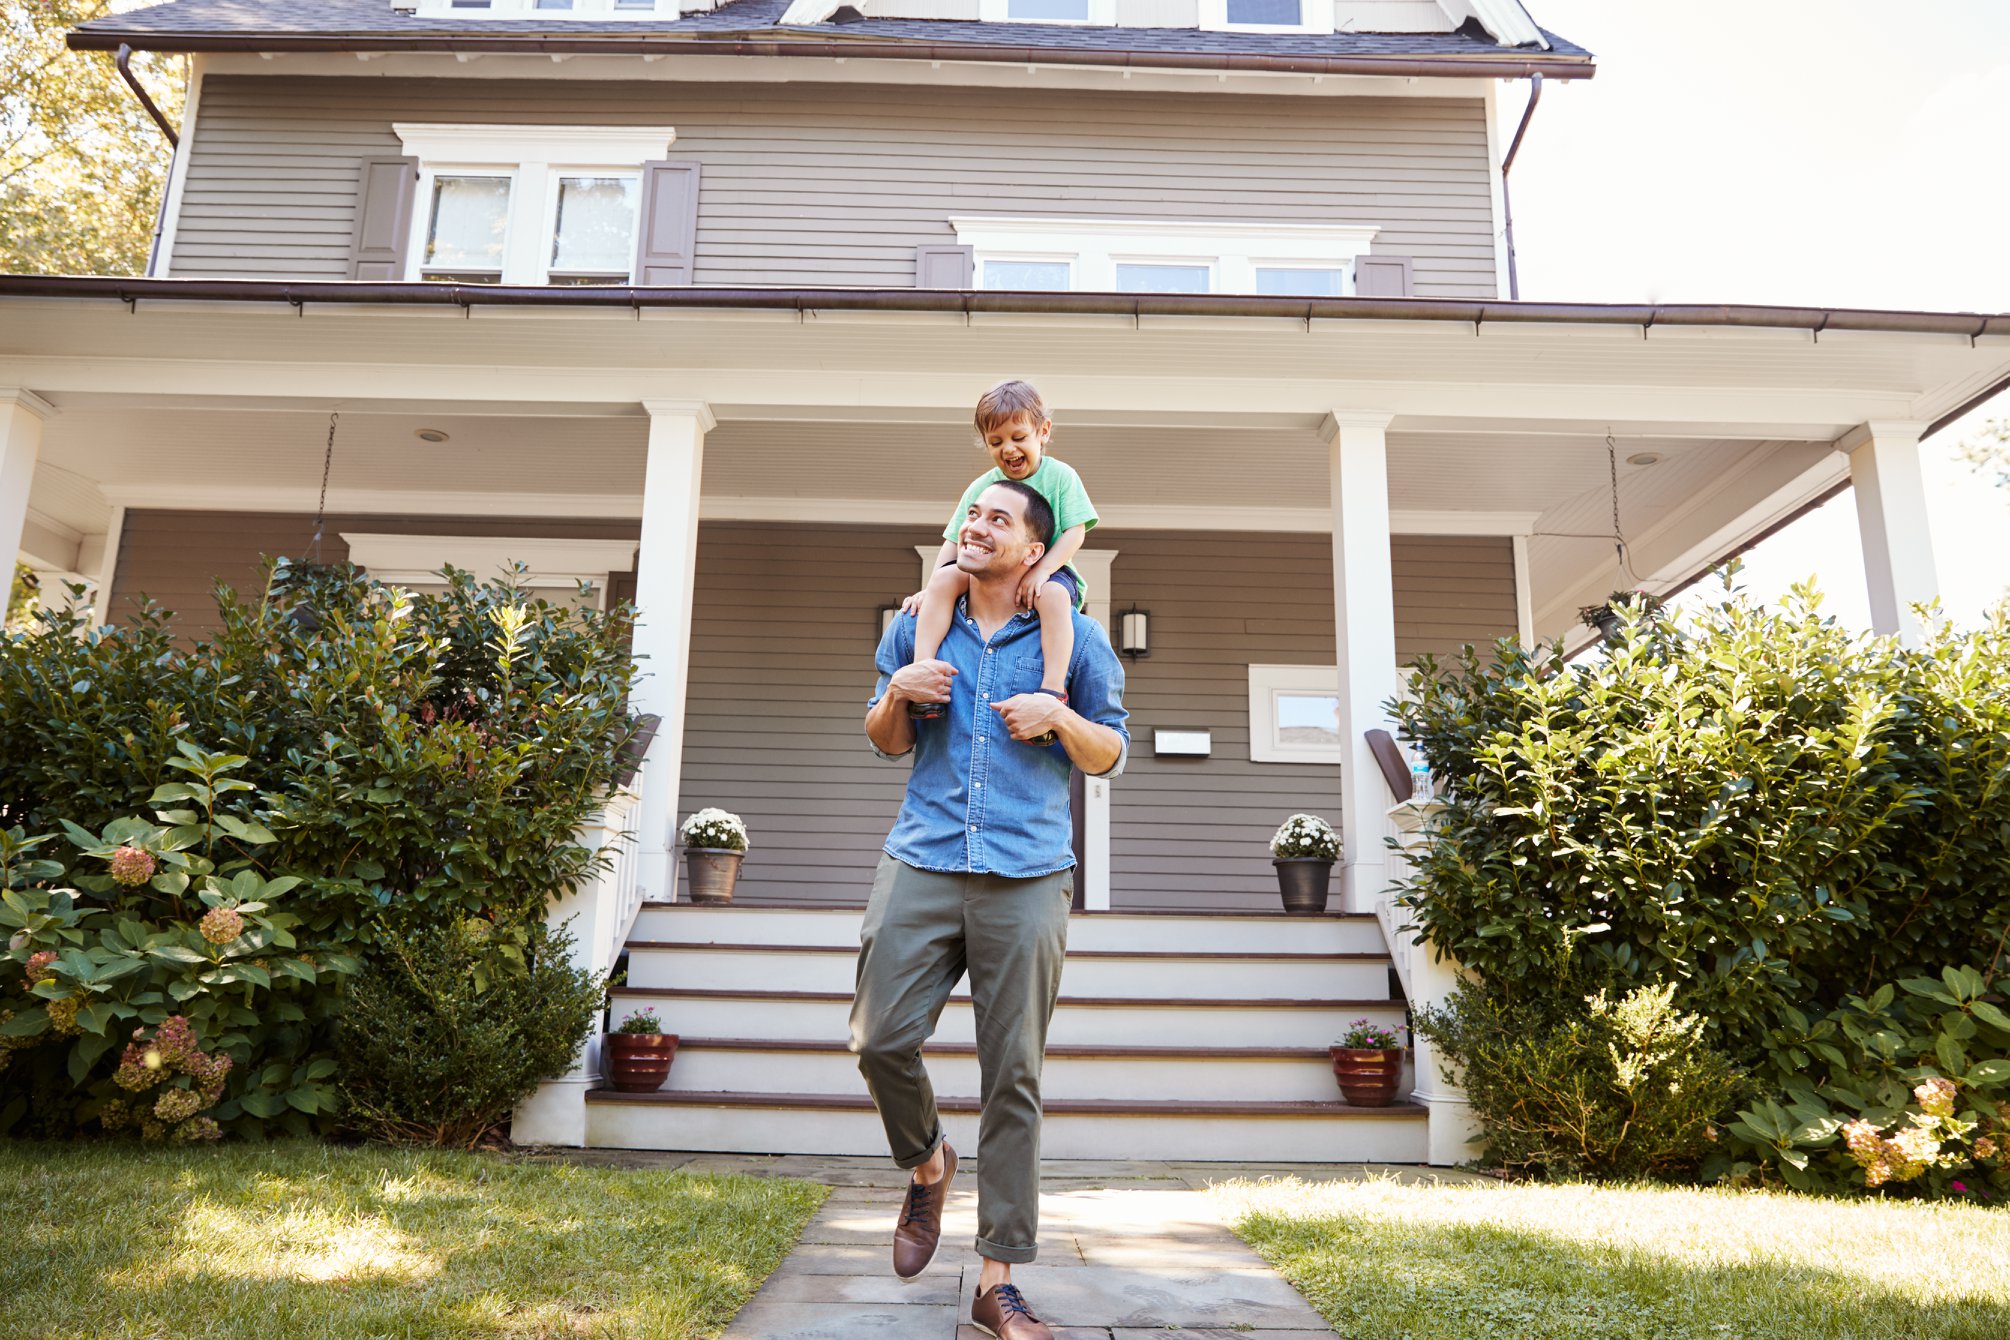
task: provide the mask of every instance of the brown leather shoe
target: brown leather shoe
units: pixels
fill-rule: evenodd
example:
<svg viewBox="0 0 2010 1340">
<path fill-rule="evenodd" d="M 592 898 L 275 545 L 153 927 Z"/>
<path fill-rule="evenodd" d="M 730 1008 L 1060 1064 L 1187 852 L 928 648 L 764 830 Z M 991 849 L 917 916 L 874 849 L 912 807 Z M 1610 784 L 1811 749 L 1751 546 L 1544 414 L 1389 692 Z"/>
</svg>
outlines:
<svg viewBox="0 0 2010 1340">
<path fill-rule="evenodd" d="M 921 1274 L 932 1261 L 939 1243 L 943 1209 L 957 1166 L 957 1158 L 952 1148 L 943 1141 L 944 1173 L 940 1180 L 931 1184 L 910 1181 L 906 1203 L 894 1234 L 893 1257 L 895 1274 L 903 1279 L 911 1279 Z"/>
<path fill-rule="evenodd" d="M 1033 1314 L 1016 1287 L 1008 1283 L 998 1285 L 989 1291 L 978 1291 L 973 1302 L 971 1315 L 972 1325 L 1001 1340 L 1054 1340 L 1052 1329 Z"/>
</svg>

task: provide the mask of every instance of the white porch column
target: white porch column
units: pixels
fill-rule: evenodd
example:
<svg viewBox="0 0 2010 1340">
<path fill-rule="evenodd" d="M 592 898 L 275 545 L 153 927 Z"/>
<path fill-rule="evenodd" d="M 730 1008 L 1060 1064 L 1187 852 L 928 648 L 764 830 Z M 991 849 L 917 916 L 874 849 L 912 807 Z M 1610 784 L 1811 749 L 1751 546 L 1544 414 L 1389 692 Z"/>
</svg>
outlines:
<svg viewBox="0 0 2010 1340">
<path fill-rule="evenodd" d="M 1387 855 L 1381 843 L 1390 796 L 1364 736 L 1369 729 L 1391 727 L 1381 704 L 1396 695 L 1399 685 L 1395 637 L 1386 437 L 1390 415 L 1334 412 L 1321 430 L 1329 443 L 1340 733 L 1343 740 L 1341 897 L 1344 911 L 1371 912 L 1387 883 Z"/>
<path fill-rule="evenodd" d="M 0 573 L 0 591 L 10 590 L 15 564 L 21 552 L 28 511 L 29 495 L 40 451 L 43 422 L 54 411 L 47 401 L 25 389 L 0 387 L 0 558 L 5 558 Z"/>
<path fill-rule="evenodd" d="M 1897 634 L 1906 645 L 1918 645 L 1924 629 L 1910 606 L 1937 598 L 1938 588 L 1918 450 L 1923 423 L 1874 421 L 1852 430 L 1838 444 L 1848 455 L 1857 508 L 1873 629 L 1882 634 Z"/>
<path fill-rule="evenodd" d="M 630 698 L 631 711 L 660 715 L 662 721 L 650 746 L 640 780 L 640 801 L 636 813 L 642 898 L 667 902 L 675 897 L 674 853 L 687 685 L 704 438 L 716 421 L 707 404 L 687 401 L 646 401 L 650 422 L 636 586 L 637 622 L 633 645 L 640 672 Z"/>
</svg>

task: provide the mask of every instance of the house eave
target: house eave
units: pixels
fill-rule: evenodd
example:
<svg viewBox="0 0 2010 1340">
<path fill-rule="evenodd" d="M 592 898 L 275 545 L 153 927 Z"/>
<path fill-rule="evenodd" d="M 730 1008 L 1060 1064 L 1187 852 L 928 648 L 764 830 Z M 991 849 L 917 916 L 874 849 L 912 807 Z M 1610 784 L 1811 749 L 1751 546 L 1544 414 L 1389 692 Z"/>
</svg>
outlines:
<svg viewBox="0 0 2010 1340">
<path fill-rule="evenodd" d="M 471 56 L 495 54 L 796 57 L 1185 70 L 1422 78 L 1524 78 L 1589 79 L 1596 73 L 1590 57 L 1505 49 L 1497 55 L 1402 56 L 1227 53 L 854 39 L 770 29 L 726 35 L 596 36 L 522 33 L 306 34 L 256 34 L 189 31 L 172 33 L 95 27 L 71 31 L 66 40 L 73 51 L 116 51 L 121 48 L 176 53 L 440 53 Z"/>
</svg>

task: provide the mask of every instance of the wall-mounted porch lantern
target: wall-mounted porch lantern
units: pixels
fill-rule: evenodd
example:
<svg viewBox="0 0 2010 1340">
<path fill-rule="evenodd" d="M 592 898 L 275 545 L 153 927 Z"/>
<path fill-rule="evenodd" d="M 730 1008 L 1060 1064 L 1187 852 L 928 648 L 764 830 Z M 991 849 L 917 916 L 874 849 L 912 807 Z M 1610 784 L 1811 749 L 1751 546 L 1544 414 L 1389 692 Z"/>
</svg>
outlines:
<svg viewBox="0 0 2010 1340">
<path fill-rule="evenodd" d="M 887 629 L 893 625 L 901 608 L 897 605 L 888 604 L 879 606 L 876 611 L 875 620 L 875 638 L 883 637 Z"/>
<path fill-rule="evenodd" d="M 1119 627 L 1118 648 L 1123 655 L 1136 659 L 1149 656 L 1148 629 L 1149 611 L 1141 610 L 1134 605 L 1119 615 Z"/>
</svg>

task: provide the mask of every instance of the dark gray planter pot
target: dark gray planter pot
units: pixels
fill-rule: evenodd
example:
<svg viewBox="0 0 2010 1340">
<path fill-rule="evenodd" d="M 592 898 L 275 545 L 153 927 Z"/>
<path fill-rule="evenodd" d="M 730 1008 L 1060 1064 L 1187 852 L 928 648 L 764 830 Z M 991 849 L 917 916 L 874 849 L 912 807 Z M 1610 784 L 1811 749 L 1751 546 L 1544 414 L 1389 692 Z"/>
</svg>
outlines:
<svg viewBox="0 0 2010 1340">
<path fill-rule="evenodd" d="M 725 849 L 686 848 L 685 850 L 687 863 L 687 882 L 691 901 L 700 904 L 730 903 L 745 852 Z"/>
<path fill-rule="evenodd" d="M 1326 858 L 1307 857 L 1303 858 L 1274 858 L 1273 864 L 1277 872 L 1284 909 L 1289 914 L 1317 914 L 1325 911 L 1329 895 L 1331 871 L 1335 861 Z"/>
</svg>

